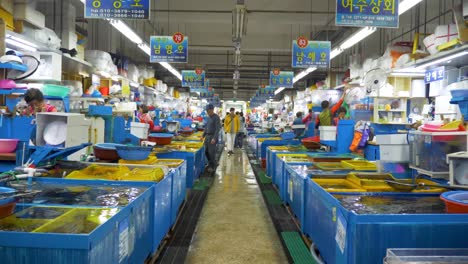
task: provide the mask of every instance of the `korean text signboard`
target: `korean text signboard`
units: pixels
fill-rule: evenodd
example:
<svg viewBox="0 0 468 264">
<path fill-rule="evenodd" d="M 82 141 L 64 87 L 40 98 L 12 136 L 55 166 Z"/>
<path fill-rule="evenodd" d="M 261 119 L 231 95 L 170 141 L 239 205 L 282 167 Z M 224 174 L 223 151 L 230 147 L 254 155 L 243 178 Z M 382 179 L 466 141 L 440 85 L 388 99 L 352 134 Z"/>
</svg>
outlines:
<svg viewBox="0 0 468 264">
<path fill-rule="evenodd" d="M 308 41 L 305 37 L 301 37 L 293 41 L 292 49 L 292 68 L 307 68 L 311 67 L 324 68 L 330 68 L 330 62 L 331 42 L 327 41 Z"/>
<path fill-rule="evenodd" d="M 151 36 L 150 41 L 151 54 L 150 58 L 150 62 L 155 63 L 161 62 L 176 63 L 188 63 L 188 37 L 180 33 L 177 33 L 172 36 Z"/>
<path fill-rule="evenodd" d="M 150 18 L 150 0 L 85 0 L 85 18 L 110 19 L 144 19 L 146 20 Z"/>
<path fill-rule="evenodd" d="M 205 93 L 211 90 L 212 88 L 210 87 L 210 83 L 209 79 L 205 79 L 205 84 L 204 86 L 196 87 L 195 86 L 191 87 L 190 88 L 190 92 L 196 92 Z"/>
<path fill-rule="evenodd" d="M 399 14 L 398 10 L 399 4 L 399 0 L 337 0 L 336 15 L 336 25 L 341 26 L 372 27 L 395 28 L 399 28 Z"/>
<path fill-rule="evenodd" d="M 205 85 L 205 71 L 201 70 L 202 69 L 199 69 L 195 70 L 183 70 L 182 73 L 182 86 L 185 87 L 204 87 Z"/>
<path fill-rule="evenodd" d="M 290 71 L 281 71 L 278 69 L 274 69 L 274 70 L 270 72 L 270 82 L 269 80 L 270 87 L 278 87 L 293 88 L 293 84 L 294 72 Z"/>
<path fill-rule="evenodd" d="M 425 83 L 429 83 L 442 80 L 445 78 L 445 67 L 440 67 L 429 70 L 427 70 L 425 74 Z"/>
</svg>

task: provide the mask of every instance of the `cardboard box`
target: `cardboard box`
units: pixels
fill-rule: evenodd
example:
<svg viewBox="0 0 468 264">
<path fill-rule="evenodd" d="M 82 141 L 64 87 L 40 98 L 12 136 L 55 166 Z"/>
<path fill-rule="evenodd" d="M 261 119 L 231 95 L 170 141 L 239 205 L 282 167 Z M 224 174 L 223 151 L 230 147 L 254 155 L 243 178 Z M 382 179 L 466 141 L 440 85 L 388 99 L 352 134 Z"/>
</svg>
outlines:
<svg viewBox="0 0 468 264">
<path fill-rule="evenodd" d="M 2 8 L 6 11 L 12 14 L 14 11 L 14 1 L 12 0 L 1 0 L 0 3 L 0 8 Z"/>
</svg>

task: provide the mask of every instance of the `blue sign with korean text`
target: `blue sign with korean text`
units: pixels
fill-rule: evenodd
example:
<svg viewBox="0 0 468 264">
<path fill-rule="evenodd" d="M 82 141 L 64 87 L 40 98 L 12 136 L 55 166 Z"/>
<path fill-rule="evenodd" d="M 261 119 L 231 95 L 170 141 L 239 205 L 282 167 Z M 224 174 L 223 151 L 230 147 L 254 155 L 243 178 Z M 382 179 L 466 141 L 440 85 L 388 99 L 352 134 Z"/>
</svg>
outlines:
<svg viewBox="0 0 468 264">
<path fill-rule="evenodd" d="M 292 61 L 292 68 L 307 68 L 311 67 L 322 68 L 330 68 L 330 62 L 331 42 L 327 41 L 309 41 L 303 45 L 298 45 L 298 40 L 293 40 Z"/>
<path fill-rule="evenodd" d="M 190 92 L 194 92 L 205 93 L 213 89 L 211 88 L 210 87 L 210 83 L 209 79 L 205 79 L 205 84 L 204 86 L 196 87 L 190 87 Z"/>
<path fill-rule="evenodd" d="M 150 18 L 150 0 L 85 0 L 85 18 L 108 19 L 135 19 L 139 20 L 146 19 L 146 20 Z"/>
<path fill-rule="evenodd" d="M 174 63 L 188 63 L 188 37 L 184 36 L 182 37 L 182 41 L 175 41 L 176 34 L 173 36 L 151 36 L 150 41 L 150 47 L 151 51 L 150 62 L 153 63 L 163 62 Z"/>
<path fill-rule="evenodd" d="M 425 74 L 425 83 L 429 83 L 442 80 L 445 78 L 445 67 L 440 67 L 429 70 L 427 70 Z"/>
<path fill-rule="evenodd" d="M 205 71 L 200 72 L 198 73 L 194 70 L 183 70 L 182 73 L 182 86 L 185 87 L 204 87 L 205 85 Z"/>
<path fill-rule="evenodd" d="M 374 27 L 393 28 L 399 28 L 399 13 L 398 9 L 399 5 L 399 0 L 337 0 L 336 15 L 336 25 L 339 26 Z"/>
<path fill-rule="evenodd" d="M 274 70 L 270 72 L 270 79 L 269 83 L 270 87 L 278 87 L 293 88 L 293 84 L 294 72 L 290 71 L 282 71 Z"/>
<path fill-rule="evenodd" d="M 215 93 L 213 89 L 209 90 L 211 91 L 208 91 L 200 93 L 199 98 L 203 99 L 212 98 L 214 97 Z"/>
</svg>

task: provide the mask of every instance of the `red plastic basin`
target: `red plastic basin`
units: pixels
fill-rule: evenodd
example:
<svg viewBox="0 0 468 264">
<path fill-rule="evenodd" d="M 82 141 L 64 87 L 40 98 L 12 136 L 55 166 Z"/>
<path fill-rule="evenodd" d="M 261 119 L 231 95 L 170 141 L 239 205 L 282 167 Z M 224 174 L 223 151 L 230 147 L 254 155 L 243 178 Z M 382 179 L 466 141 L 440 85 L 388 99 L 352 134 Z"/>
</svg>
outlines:
<svg viewBox="0 0 468 264">
<path fill-rule="evenodd" d="M 446 192 L 442 194 L 441 193 L 440 199 L 444 201 L 446 206 L 446 210 L 448 214 L 449 213 L 468 214 L 468 191 L 453 191 L 449 192 Z"/>
</svg>

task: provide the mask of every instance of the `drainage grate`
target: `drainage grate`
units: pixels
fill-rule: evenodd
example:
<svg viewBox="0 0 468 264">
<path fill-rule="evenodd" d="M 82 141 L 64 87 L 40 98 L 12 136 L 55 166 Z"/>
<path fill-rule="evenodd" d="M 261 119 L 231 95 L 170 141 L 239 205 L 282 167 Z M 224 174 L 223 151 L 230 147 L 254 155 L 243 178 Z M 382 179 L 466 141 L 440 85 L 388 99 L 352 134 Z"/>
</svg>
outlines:
<svg viewBox="0 0 468 264">
<path fill-rule="evenodd" d="M 281 232 L 281 236 L 285 243 L 287 247 L 289 252 L 293 258 L 294 264 L 319 264 L 312 256 L 298 232 Z"/>
<path fill-rule="evenodd" d="M 282 205 L 282 202 L 279 196 L 275 191 L 271 190 L 265 190 L 263 193 L 266 198 L 269 205 Z"/>
</svg>

